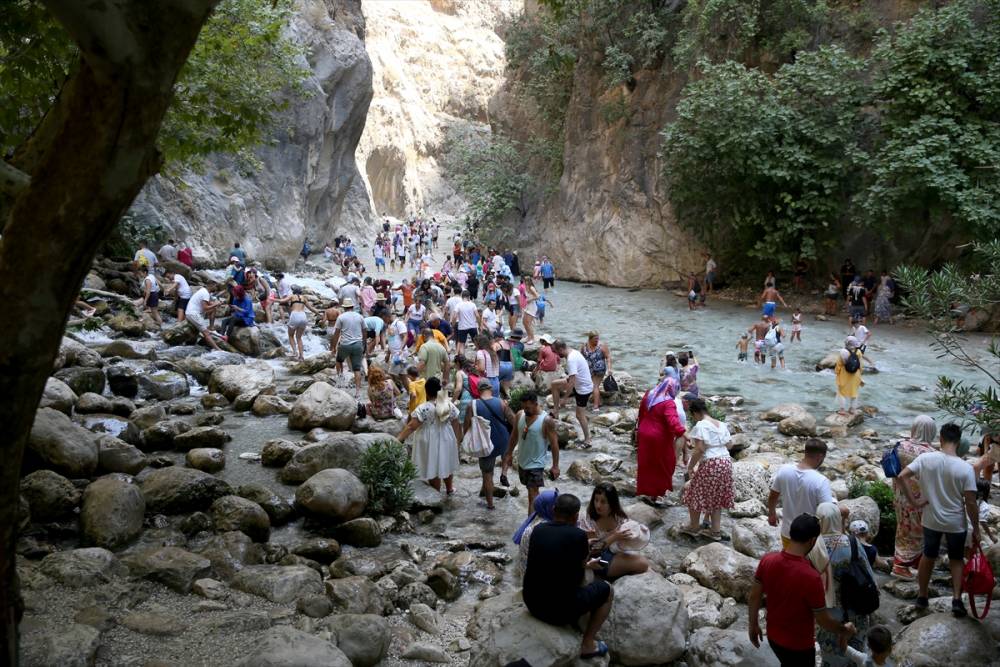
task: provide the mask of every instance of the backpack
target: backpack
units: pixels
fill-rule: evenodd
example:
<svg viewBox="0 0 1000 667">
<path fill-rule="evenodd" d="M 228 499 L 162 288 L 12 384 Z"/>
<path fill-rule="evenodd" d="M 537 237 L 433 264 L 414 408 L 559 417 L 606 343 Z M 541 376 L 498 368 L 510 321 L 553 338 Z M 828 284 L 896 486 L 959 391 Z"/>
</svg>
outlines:
<svg viewBox="0 0 1000 667">
<path fill-rule="evenodd" d="M 881 460 L 881 465 L 885 475 L 888 478 L 895 478 L 902 472 L 902 466 L 898 454 L 899 443 L 898 442 L 884 454 Z"/>
<path fill-rule="evenodd" d="M 768 331 L 764 338 L 765 344 L 769 346 L 773 346 L 777 345 L 778 341 L 777 334 L 777 327 L 771 326 Z"/>
<path fill-rule="evenodd" d="M 857 615 L 868 615 L 879 608 L 879 593 L 878 588 L 868 570 L 859 558 L 859 551 L 857 541 L 854 536 L 849 536 L 851 548 L 851 559 L 846 570 L 841 574 L 840 583 L 841 600 L 843 610 L 852 612 Z"/>
<path fill-rule="evenodd" d="M 861 367 L 861 362 L 856 352 L 849 351 L 849 357 L 844 363 L 844 367 L 845 371 L 852 374 L 858 372 Z"/>
<path fill-rule="evenodd" d="M 480 395 L 478 385 L 481 378 L 478 376 L 471 373 L 467 373 L 468 382 L 469 388 L 470 393 L 473 399 L 479 399 Z"/>
</svg>

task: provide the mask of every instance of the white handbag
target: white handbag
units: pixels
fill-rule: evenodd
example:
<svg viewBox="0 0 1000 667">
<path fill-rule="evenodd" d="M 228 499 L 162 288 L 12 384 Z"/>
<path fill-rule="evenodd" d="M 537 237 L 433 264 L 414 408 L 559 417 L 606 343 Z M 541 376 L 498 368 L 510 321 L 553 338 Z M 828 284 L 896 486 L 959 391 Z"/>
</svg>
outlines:
<svg viewBox="0 0 1000 667">
<path fill-rule="evenodd" d="M 472 416 L 470 428 L 466 432 L 463 437 L 462 446 L 463 451 L 471 456 L 478 458 L 489 456 L 493 449 L 491 438 L 491 429 L 489 420 L 476 414 L 476 404 L 479 402 L 474 400 L 471 405 L 472 412 Z"/>
</svg>

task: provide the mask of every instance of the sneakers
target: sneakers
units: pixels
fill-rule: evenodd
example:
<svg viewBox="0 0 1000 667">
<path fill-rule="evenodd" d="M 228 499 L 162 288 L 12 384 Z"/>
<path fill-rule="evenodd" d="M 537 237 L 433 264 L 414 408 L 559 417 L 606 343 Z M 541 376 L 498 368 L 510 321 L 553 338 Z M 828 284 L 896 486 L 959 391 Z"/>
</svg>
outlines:
<svg viewBox="0 0 1000 667">
<path fill-rule="evenodd" d="M 921 597 L 917 596 L 915 603 L 915 606 L 919 609 L 927 609 L 929 606 L 928 597 Z"/>
<path fill-rule="evenodd" d="M 968 615 L 964 604 L 961 599 L 956 599 L 952 598 L 952 611 L 953 615 L 957 618 L 964 618 Z"/>
</svg>

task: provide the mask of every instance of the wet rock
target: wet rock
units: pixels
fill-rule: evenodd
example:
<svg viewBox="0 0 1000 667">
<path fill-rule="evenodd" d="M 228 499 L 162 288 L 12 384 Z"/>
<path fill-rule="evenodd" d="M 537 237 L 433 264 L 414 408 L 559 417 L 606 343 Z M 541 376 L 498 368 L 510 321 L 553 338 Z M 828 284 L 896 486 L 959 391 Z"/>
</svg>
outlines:
<svg viewBox="0 0 1000 667">
<path fill-rule="evenodd" d="M 766 468 L 759 463 L 748 461 L 734 461 L 733 466 L 734 498 L 736 503 L 754 499 L 765 503 L 770 493 L 770 475 Z"/>
<path fill-rule="evenodd" d="M 210 473 L 218 472 L 225 468 L 225 454 L 222 450 L 214 448 L 196 448 L 187 452 L 185 459 L 187 466 L 196 469 Z"/>
<path fill-rule="evenodd" d="M 77 401 L 77 394 L 71 389 L 69 385 L 59 379 L 51 376 L 47 380 L 39 406 L 41 408 L 51 408 L 59 411 L 65 414 L 70 415 Z"/>
<path fill-rule="evenodd" d="M 696 630 L 690 637 L 688 642 L 687 663 L 690 667 L 778 667 L 779 663 L 771 650 L 767 647 L 756 648 L 750 642 L 746 631 L 704 627 Z"/>
<path fill-rule="evenodd" d="M 361 556 L 355 553 L 338 557 L 329 567 L 329 575 L 334 578 L 343 578 L 351 576 L 364 576 L 373 580 L 377 579 L 385 573 L 385 565 L 377 560 Z"/>
<path fill-rule="evenodd" d="M 472 639 L 479 639 L 472 646 L 469 659 L 469 667 L 502 667 L 522 659 L 533 665 L 572 665 L 577 658 L 580 647 L 580 634 L 566 626 L 555 626 L 544 623 L 531 616 L 517 593 L 507 593 L 479 604 L 468 628 L 468 636 Z M 475 628 L 477 617 L 482 619 L 482 628 Z"/>
<path fill-rule="evenodd" d="M 653 528 L 663 523 L 663 518 L 659 511 L 642 502 L 637 502 L 624 507 L 624 510 L 630 519 L 638 522 L 650 528 Z"/>
<path fill-rule="evenodd" d="M 245 364 L 245 358 L 240 354 L 230 352 L 213 350 L 203 354 L 178 359 L 177 364 L 182 370 L 190 375 L 200 384 L 204 386 L 209 384 L 212 372 L 218 367 L 232 365 L 241 365 Z"/>
<path fill-rule="evenodd" d="M 199 339 L 199 335 L 192 325 L 185 321 L 164 327 L 161 331 L 161 337 L 169 346 L 176 346 L 189 345 L 194 343 Z"/>
<path fill-rule="evenodd" d="M 217 427 L 209 426 L 202 426 L 193 428 L 175 436 L 173 440 L 174 448 L 179 451 L 187 451 L 191 449 L 200 447 L 221 448 L 233 438 L 225 431 Z"/>
<path fill-rule="evenodd" d="M 83 426 L 95 434 L 113 436 L 133 445 L 141 444 L 141 435 L 139 429 L 129 419 L 115 415 L 107 414 L 90 414 L 82 417 Z"/>
<path fill-rule="evenodd" d="M 256 503 L 236 495 L 228 495 L 217 499 L 212 503 L 210 511 L 216 530 L 220 532 L 235 531 L 242 532 L 257 542 L 266 542 L 270 536 L 270 521 L 266 512 Z"/>
<path fill-rule="evenodd" d="M 326 595 L 309 595 L 301 597 L 297 600 L 296 607 L 297 611 L 312 618 L 322 618 L 327 616 L 333 612 L 333 604 Z"/>
<path fill-rule="evenodd" d="M 623 464 L 622 460 L 606 454 L 598 453 L 591 457 L 590 464 L 597 473 L 603 476 L 611 475 L 619 470 Z"/>
<path fill-rule="evenodd" d="M 261 394 L 254 399 L 251 410 L 254 415 L 261 417 L 282 414 L 288 414 L 291 410 L 291 405 L 284 400 L 276 396 L 271 395 Z"/>
<path fill-rule="evenodd" d="M 212 519 L 205 512 L 193 512 L 182 520 L 176 527 L 186 536 L 193 536 L 204 531 L 211 531 L 213 527 Z"/>
<path fill-rule="evenodd" d="M 570 465 L 566 473 L 569 478 L 588 485 L 593 485 L 595 481 L 595 472 L 592 467 L 580 460 L 575 460 Z"/>
<path fill-rule="evenodd" d="M 397 597 L 396 604 L 400 609 L 406 609 L 415 602 L 420 602 L 432 608 L 436 606 L 438 597 L 437 593 L 428 584 L 417 582 L 413 582 L 400 587 Z M 440 580 L 440 574 L 437 579 Z"/>
<path fill-rule="evenodd" d="M 120 312 L 107 321 L 107 325 L 114 331 L 121 333 L 126 336 L 134 338 L 142 337 L 145 332 L 146 328 L 141 319 L 128 314 L 124 312 Z"/>
<path fill-rule="evenodd" d="M 451 661 L 447 653 L 440 647 L 430 643 L 424 642 L 414 642 L 407 647 L 401 656 L 403 659 L 420 661 L 426 663 L 448 663 Z"/>
<path fill-rule="evenodd" d="M 132 576 L 158 582 L 180 593 L 190 592 L 195 581 L 203 579 L 209 574 L 211 563 L 208 559 L 181 548 L 173 546 L 163 546 L 163 547 L 144 549 L 129 554 L 123 557 L 123 561 L 127 565 Z"/>
<path fill-rule="evenodd" d="M 145 395 L 160 400 L 170 400 L 175 398 L 187 396 L 190 390 L 186 376 L 178 372 L 167 370 L 155 370 L 157 371 L 139 374 L 139 387 Z"/>
<path fill-rule="evenodd" d="M 905 628 L 895 639 L 892 658 L 899 665 L 982 665 L 995 663 L 983 661 L 990 655 L 997 657 L 997 648 L 987 629 L 979 622 L 970 617 L 958 619 L 947 613 L 935 613 L 916 620 Z"/>
<path fill-rule="evenodd" d="M 43 665 L 57 665 L 61 667 L 88 667 L 95 664 L 96 654 L 100 644 L 100 630 L 85 624 L 77 623 L 71 623 L 60 626 L 59 632 L 45 634 L 38 664 Z M 27 646 L 30 639 L 26 636 L 23 640 Z"/>
<path fill-rule="evenodd" d="M 432 510 L 438 514 L 443 510 L 444 498 L 441 491 L 435 489 L 425 482 L 421 480 L 411 480 L 410 485 L 413 494 L 413 498 L 409 510 L 412 512 L 417 512 L 421 510 Z"/>
<path fill-rule="evenodd" d="M 20 494 L 29 502 L 32 519 L 37 522 L 42 522 L 60 519 L 72 513 L 80 503 L 81 497 L 80 491 L 68 479 L 50 470 L 39 470 L 25 476 L 20 483 Z"/>
<path fill-rule="evenodd" d="M 447 601 L 452 601 L 456 600 L 461 596 L 462 590 L 460 579 L 455 573 L 443 568 L 437 568 L 428 573 L 426 584 L 440 598 Z"/>
<path fill-rule="evenodd" d="M 262 347 L 261 344 L 261 334 L 258 327 L 255 326 L 251 327 L 239 327 L 235 328 L 230 336 L 228 341 L 231 346 L 239 352 L 248 356 L 255 357 L 260 356 Z"/>
<path fill-rule="evenodd" d="M 101 413 L 112 413 L 112 402 L 106 397 L 90 392 L 86 392 L 77 399 L 76 412 L 80 414 Z"/>
<path fill-rule="evenodd" d="M 778 430 L 781 434 L 789 436 L 816 436 L 816 419 L 811 414 L 805 414 L 792 416 L 782 420 L 778 424 Z"/>
<path fill-rule="evenodd" d="M 439 615 L 432 609 L 426 605 L 418 602 L 410 605 L 408 612 L 408 618 L 413 625 L 423 631 L 433 635 L 438 635 L 440 632 L 441 620 Z"/>
<path fill-rule="evenodd" d="M 327 667 L 352 667 L 352 663 L 342 651 L 331 643 L 318 637 L 288 626 L 276 626 L 266 631 L 256 644 L 248 657 L 239 663 L 238 667 L 302 667 L 316 665 Z"/>
<path fill-rule="evenodd" d="M 864 420 L 864 414 L 860 411 L 853 414 L 844 415 L 837 413 L 831 413 L 824 419 L 824 423 L 831 427 L 839 427 L 850 428 L 861 424 Z"/>
<path fill-rule="evenodd" d="M 191 426 L 182 420 L 173 419 L 166 421 L 161 421 L 150 426 L 141 432 L 140 445 L 144 451 L 161 451 L 174 449 L 174 439 L 179 435 L 191 430 Z"/>
<path fill-rule="evenodd" d="M 104 371 L 99 368 L 81 367 L 65 368 L 55 373 L 55 377 L 65 383 L 77 396 L 87 392 L 91 392 L 99 394 L 103 393 L 106 382 Z"/>
<path fill-rule="evenodd" d="M 623 665 L 642 665 L 668 663 L 679 658 L 685 652 L 688 629 L 688 617 L 683 594 L 678 587 L 654 572 L 647 572 L 641 575 L 620 578 L 614 585 L 615 593 L 614 604 L 603 631 L 603 636 L 611 651 L 615 661 Z"/>
<path fill-rule="evenodd" d="M 682 570 L 692 576 L 702 585 L 713 590 L 726 597 L 731 597 L 740 602 L 745 602 L 753 582 L 758 560 L 740 553 L 720 543 L 711 543 L 696 549 L 687 555 L 682 563 Z"/>
<path fill-rule="evenodd" d="M 809 416 L 808 410 L 799 404 L 793 403 L 788 403 L 775 406 L 761 413 L 760 417 L 763 421 L 776 422 L 780 422 L 786 419 L 797 417 Z"/>
<path fill-rule="evenodd" d="M 98 464 L 98 448 L 93 434 L 72 422 L 65 414 L 51 408 L 42 408 L 37 411 L 29 438 L 27 456 L 29 466 L 50 468 L 71 478 L 84 478 L 92 475 Z"/>
<path fill-rule="evenodd" d="M 350 429 L 356 419 L 357 403 L 353 396 L 324 382 L 316 382 L 297 398 L 289 414 L 288 426 L 292 429 L 305 431 L 318 427 L 337 429 Z"/>
<path fill-rule="evenodd" d="M 63 337 L 59 353 L 59 357 L 63 358 L 63 363 L 61 367 L 73 366 L 95 368 L 100 368 L 105 364 L 99 353 L 72 339 L 67 337 Z"/>
<path fill-rule="evenodd" d="M 236 531 L 232 531 L 217 535 L 208 535 L 204 538 L 197 536 L 189 542 L 189 548 L 196 553 L 211 561 L 213 576 L 228 581 L 247 565 L 264 564 L 261 555 L 250 538 L 242 532 Z"/>
<path fill-rule="evenodd" d="M 130 416 L 130 420 L 142 431 L 167 418 L 166 409 L 161 405 L 150 405 L 138 409 Z"/>
<path fill-rule="evenodd" d="M 258 483 L 248 483 L 240 486 L 235 494 L 260 505 L 267 514 L 273 527 L 283 525 L 292 519 L 295 515 L 295 510 L 291 503 L 270 489 Z"/>
<path fill-rule="evenodd" d="M 843 500 L 839 504 L 842 509 L 846 507 L 849 511 L 849 515 L 845 521 L 845 526 L 856 520 L 863 520 L 867 522 L 870 534 L 874 537 L 878 533 L 880 520 L 880 511 L 876 502 L 870 496 L 862 496 L 857 498 Z"/>
<path fill-rule="evenodd" d="M 147 345 L 142 345 L 136 342 L 126 340 L 122 339 L 118 339 L 104 346 L 100 351 L 101 357 L 120 357 L 124 359 L 139 360 L 155 360 L 157 356 L 155 350 Z"/>
<path fill-rule="evenodd" d="M 210 393 L 202 396 L 200 402 L 205 409 L 224 408 L 229 407 L 229 400 L 224 395 L 217 393 Z"/>
<path fill-rule="evenodd" d="M 191 588 L 191 592 L 209 600 L 218 600 L 228 597 L 230 592 L 228 587 L 223 583 L 211 578 L 202 578 L 194 581 Z"/>
<path fill-rule="evenodd" d="M 255 396 L 274 385 L 274 371 L 267 363 L 254 361 L 239 365 L 226 365 L 217 367 L 212 371 L 209 381 L 209 391 L 222 394 L 229 400 L 233 402 L 240 394 L 251 393 Z"/>
<path fill-rule="evenodd" d="M 145 500 L 139 488 L 130 477 L 114 474 L 100 478 L 88 485 L 84 491 L 80 520 L 83 535 L 89 543 L 112 550 L 120 548 L 132 541 L 141 533 L 146 506 Z"/>
<path fill-rule="evenodd" d="M 740 553 L 753 558 L 758 559 L 768 552 L 782 550 L 778 530 L 770 526 L 766 520 L 757 518 L 734 521 L 732 532 L 732 540 L 733 548 Z"/>
<path fill-rule="evenodd" d="M 292 441 L 281 439 L 274 439 L 266 442 L 261 450 L 261 463 L 266 467 L 281 467 L 287 464 L 293 456 L 301 447 L 301 445 Z"/>
<path fill-rule="evenodd" d="M 381 614 L 383 609 L 383 602 L 378 589 L 374 583 L 366 577 L 360 576 L 353 576 L 343 578 L 326 580 L 326 593 L 333 603 L 335 608 L 345 613 L 358 614 Z"/>
<path fill-rule="evenodd" d="M 365 451 L 376 442 L 394 439 L 382 434 L 364 434 L 334 433 L 320 443 L 299 448 L 292 456 L 280 473 L 281 480 L 289 485 L 303 482 L 320 471 L 333 468 L 342 468 L 356 474 L 360 474 L 360 461 Z"/>
<path fill-rule="evenodd" d="M 342 523 L 335 529 L 334 534 L 338 541 L 342 544 L 358 547 L 378 547 L 382 542 L 382 533 L 378 523 L 373 519 L 366 517 L 362 517 Z"/>
<path fill-rule="evenodd" d="M 151 472 L 141 481 L 141 489 L 147 504 L 147 510 L 154 513 L 177 514 L 207 509 L 217 498 L 232 494 L 232 490 L 228 483 L 211 475 L 198 470 L 176 467 L 169 467 Z"/>
<path fill-rule="evenodd" d="M 109 582 L 113 576 L 122 574 L 124 570 L 121 564 L 110 551 L 99 547 L 90 547 L 52 553 L 42 560 L 39 568 L 42 573 L 71 588 L 99 586 Z"/>
<path fill-rule="evenodd" d="M 234 589 L 262 597 L 277 603 L 288 603 L 303 595 L 319 594 L 323 592 L 322 577 L 314 570 L 305 566 L 283 566 L 262 564 L 264 565 L 249 565 L 234 575 L 231 585 Z"/>
<path fill-rule="evenodd" d="M 363 513 L 367 500 L 367 488 L 354 474 L 346 470 L 335 468 L 320 471 L 308 479 L 297 489 L 295 498 L 296 506 L 305 512 L 314 516 L 328 518 L 336 522 L 344 522 L 358 517 Z"/>
<path fill-rule="evenodd" d="M 386 618 L 373 614 L 348 614 L 338 615 L 330 619 L 327 624 L 337 645 L 350 660 L 354 667 L 373 667 L 386 658 L 390 644 L 390 627 Z"/>
</svg>

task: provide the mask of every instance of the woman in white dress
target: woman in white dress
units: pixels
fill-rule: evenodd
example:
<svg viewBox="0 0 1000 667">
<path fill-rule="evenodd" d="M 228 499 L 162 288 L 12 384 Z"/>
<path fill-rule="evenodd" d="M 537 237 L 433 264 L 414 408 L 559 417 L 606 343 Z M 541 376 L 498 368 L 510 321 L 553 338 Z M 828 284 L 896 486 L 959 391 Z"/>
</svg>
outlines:
<svg viewBox="0 0 1000 667">
<path fill-rule="evenodd" d="M 453 474 L 459 467 L 459 444 L 462 439 L 462 428 L 458 418 L 459 410 L 442 390 L 439 378 L 432 377 L 427 379 L 425 386 L 427 401 L 416 408 L 398 438 L 403 443 L 410 435 L 414 435 L 411 445 L 411 458 L 417 469 L 417 476 L 435 489 L 440 491 L 442 478 L 448 495 L 453 495 Z"/>
</svg>

